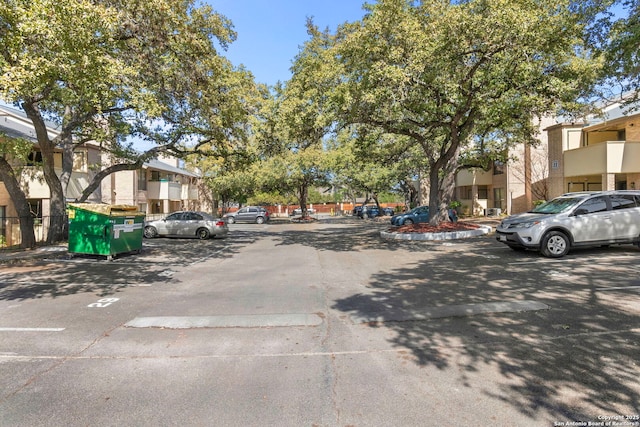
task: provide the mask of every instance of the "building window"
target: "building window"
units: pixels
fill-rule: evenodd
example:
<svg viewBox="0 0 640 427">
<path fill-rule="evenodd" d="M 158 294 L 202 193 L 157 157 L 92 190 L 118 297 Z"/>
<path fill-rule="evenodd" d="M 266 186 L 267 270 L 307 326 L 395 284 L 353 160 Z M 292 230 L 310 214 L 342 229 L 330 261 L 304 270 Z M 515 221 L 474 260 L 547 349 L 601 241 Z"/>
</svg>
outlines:
<svg viewBox="0 0 640 427">
<path fill-rule="evenodd" d="M 505 165 L 503 162 L 499 161 L 494 161 L 493 168 L 493 175 L 497 175 L 504 174 Z"/>
<path fill-rule="evenodd" d="M 147 176 L 145 168 L 140 170 L 138 170 L 138 190 L 145 191 L 147 190 Z"/>
<path fill-rule="evenodd" d="M 27 160 L 27 165 L 30 166 L 38 166 L 42 164 L 43 162 L 42 153 L 39 151 L 36 151 L 29 153 Z"/>
<path fill-rule="evenodd" d="M 499 208 L 504 210 L 504 205 L 505 201 L 504 196 L 504 189 L 502 188 L 494 188 L 494 208 Z"/>
<path fill-rule="evenodd" d="M 478 199 L 484 199 L 484 200 L 488 199 L 488 187 L 486 186 L 478 186 Z"/>
</svg>

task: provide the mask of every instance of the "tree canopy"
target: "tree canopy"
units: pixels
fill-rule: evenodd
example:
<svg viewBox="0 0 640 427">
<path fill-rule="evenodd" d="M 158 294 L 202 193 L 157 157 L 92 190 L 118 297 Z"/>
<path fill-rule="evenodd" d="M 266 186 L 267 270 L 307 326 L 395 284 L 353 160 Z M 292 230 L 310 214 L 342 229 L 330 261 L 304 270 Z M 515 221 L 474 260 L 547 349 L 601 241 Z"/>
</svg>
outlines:
<svg viewBox="0 0 640 427">
<path fill-rule="evenodd" d="M 533 134 L 532 117 L 549 113 L 576 110 L 582 97 L 587 94 L 598 73 L 599 63 L 591 58 L 583 42 L 586 18 L 569 0 L 471 0 L 462 2 L 434 1 L 381 0 L 368 7 L 368 12 L 362 21 L 341 26 L 334 49 L 335 63 L 331 65 L 341 74 L 342 83 L 336 90 L 336 103 L 340 105 L 343 120 L 380 129 L 388 133 L 409 137 L 422 148 L 430 169 L 430 204 L 433 223 L 444 217 L 451 197 L 460 149 L 473 143 L 476 134 L 507 133 L 524 137 Z"/>
<path fill-rule="evenodd" d="M 193 0 L 117 0 L 64 2 L 51 0 L 7 0 L 0 5 L 0 43 L 4 48 L 0 57 L 0 97 L 22 108 L 34 125 L 43 161 L 44 176 L 51 191 L 51 220 L 49 241 L 61 240 L 64 226 L 65 192 L 72 168 L 73 152 L 78 146 L 92 140 L 112 155 L 110 164 L 104 164 L 85 194 L 90 193 L 103 177 L 118 170 L 139 168 L 143 162 L 161 152 L 181 156 L 187 153 L 219 150 L 222 155 L 234 150 L 234 144 L 246 137 L 248 120 L 256 94 L 252 76 L 244 70 L 235 68 L 218 51 L 236 38 L 229 21 L 208 6 L 196 7 Z M 155 145 L 145 153 L 137 153 L 132 148 L 132 140 L 146 140 Z M 53 157 L 55 149 L 63 150 L 63 169 L 60 175 L 54 172 Z M 52 140 L 47 133 L 44 120 L 57 122 L 61 133 Z"/>
</svg>

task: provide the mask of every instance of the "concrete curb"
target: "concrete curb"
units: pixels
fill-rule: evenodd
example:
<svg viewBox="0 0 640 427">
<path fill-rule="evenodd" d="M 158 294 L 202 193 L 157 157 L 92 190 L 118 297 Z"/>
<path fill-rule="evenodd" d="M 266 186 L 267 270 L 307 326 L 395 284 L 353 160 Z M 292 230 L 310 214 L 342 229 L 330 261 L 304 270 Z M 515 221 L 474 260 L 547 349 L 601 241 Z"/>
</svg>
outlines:
<svg viewBox="0 0 640 427">
<path fill-rule="evenodd" d="M 380 234 L 383 239 L 390 240 L 414 240 L 418 241 L 441 240 L 452 240 L 478 236 L 490 233 L 492 231 L 492 227 L 484 225 L 480 225 L 478 229 L 452 232 L 426 233 L 400 233 L 381 231 Z"/>
</svg>

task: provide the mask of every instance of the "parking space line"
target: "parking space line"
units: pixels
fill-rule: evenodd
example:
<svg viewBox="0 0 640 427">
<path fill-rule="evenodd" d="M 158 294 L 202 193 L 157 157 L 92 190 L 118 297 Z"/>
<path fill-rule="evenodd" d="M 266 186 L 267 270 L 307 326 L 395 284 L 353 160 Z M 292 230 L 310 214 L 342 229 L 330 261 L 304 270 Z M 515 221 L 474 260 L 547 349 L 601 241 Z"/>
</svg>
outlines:
<svg viewBox="0 0 640 427">
<path fill-rule="evenodd" d="M 191 266 L 201 262 L 203 262 L 211 258 L 216 255 L 220 254 L 221 253 L 225 250 L 229 248 L 229 245 L 224 246 L 218 250 L 211 253 L 211 254 L 201 258 L 195 260 L 188 264 L 187 265 L 187 266 Z"/>
<path fill-rule="evenodd" d="M 617 263 L 628 260 L 634 260 L 638 257 L 630 256 L 622 256 L 606 255 L 597 257 L 593 256 L 587 257 L 565 257 L 556 259 L 552 259 L 543 257 L 531 260 L 520 261 L 510 262 L 509 265 L 541 264 L 559 263 L 568 264 L 574 263 L 583 262 L 589 263 L 595 261 L 601 263 L 602 261 L 613 260 Z"/>
<path fill-rule="evenodd" d="M 32 328 L 16 327 L 10 328 L 12 327 L 0 327 L 0 332 L 58 332 L 63 331 L 66 329 L 64 328 Z"/>
<path fill-rule="evenodd" d="M 547 310 L 551 307 L 547 305 L 536 301 L 524 300 L 520 301 L 513 301 L 491 302 L 456 305 L 451 305 L 431 307 L 427 307 L 419 310 L 407 311 L 398 309 L 381 312 L 373 312 L 361 315 L 355 314 L 350 316 L 354 323 L 415 321 L 454 317 L 464 317 L 485 314 L 534 311 L 543 310 Z"/>
<path fill-rule="evenodd" d="M 612 287 L 600 288 L 596 288 L 596 291 L 601 291 L 620 290 L 639 290 L 640 292 L 640 286 L 628 286 L 624 287 Z"/>
</svg>

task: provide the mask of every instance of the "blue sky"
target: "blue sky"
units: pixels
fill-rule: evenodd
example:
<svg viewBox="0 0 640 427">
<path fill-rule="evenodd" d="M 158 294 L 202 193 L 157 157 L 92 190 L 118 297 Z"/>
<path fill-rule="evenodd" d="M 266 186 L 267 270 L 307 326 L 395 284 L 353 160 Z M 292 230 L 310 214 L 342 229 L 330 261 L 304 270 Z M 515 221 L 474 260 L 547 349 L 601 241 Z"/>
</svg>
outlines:
<svg viewBox="0 0 640 427">
<path fill-rule="evenodd" d="M 242 64 L 253 73 L 257 82 L 273 85 L 278 81 L 287 81 L 291 75 L 289 71 L 293 59 L 308 37 L 305 26 L 307 17 L 312 17 L 316 25 L 321 29 L 329 28 L 334 31 L 340 23 L 359 20 L 364 14 L 362 7 L 364 1 L 356 0 L 207 0 L 213 9 L 231 20 L 237 33 L 237 40 L 229 46 L 228 51 L 221 53 L 235 65 Z"/>
</svg>

